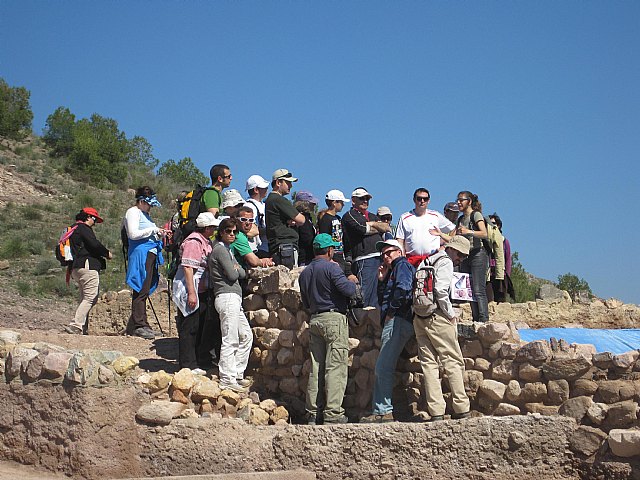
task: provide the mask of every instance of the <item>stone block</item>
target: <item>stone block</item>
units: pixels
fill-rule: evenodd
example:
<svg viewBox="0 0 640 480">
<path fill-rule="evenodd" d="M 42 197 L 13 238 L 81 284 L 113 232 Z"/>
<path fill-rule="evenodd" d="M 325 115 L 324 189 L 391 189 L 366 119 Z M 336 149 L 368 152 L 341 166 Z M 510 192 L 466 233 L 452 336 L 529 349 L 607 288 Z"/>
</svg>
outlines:
<svg viewBox="0 0 640 480">
<path fill-rule="evenodd" d="M 275 327 L 276 325 L 272 325 L 270 321 L 270 312 L 266 309 L 261 309 L 257 310 L 248 312 L 249 316 L 249 320 L 252 326 L 271 327 Z"/>
<path fill-rule="evenodd" d="M 281 348 L 277 354 L 277 359 L 278 365 L 292 365 L 294 358 L 294 354 L 292 349 L 288 348 Z"/>
<path fill-rule="evenodd" d="M 281 329 L 292 329 L 297 328 L 296 322 L 297 323 L 295 315 L 291 311 L 286 308 L 281 308 L 277 310 L 279 320 L 278 325 Z"/>
<path fill-rule="evenodd" d="M 501 382 L 506 383 L 517 378 L 517 367 L 512 360 L 504 359 L 500 359 L 493 362 L 492 367 L 491 374 L 491 378 Z"/>
<path fill-rule="evenodd" d="M 207 379 L 205 380 L 201 380 L 196 382 L 191 392 L 191 399 L 196 403 L 205 401 L 205 399 L 213 403 L 217 399 L 221 392 L 218 382 Z"/>
<path fill-rule="evenodd" d="M 270 312 L 273 312 L 283 308 L 282 299 L 280 293 L 272 293 L 264 296 L 266 307 Z"/>
<path fill-rule="evenodd" d="M 262 336 L 258 338 L 258 342 L 265 348 L 269 350 L 276 350 L 279 346 L 279 337 L 281 330 L 277 328 L 268 328 L 263 332 Z"/>
<path fill-rule="evenodd" d="M 571 298 L 567 292 L 559 289 L 553 284 L 544 284 L 540 286 L 540 287 L 536 295 L 536 298 L 541 300 L 546 303 L 552 304 L 561 303 L 566 303 L 571 304 Z"/>
<path fill-rule="evenodd" d="M 479 392 L 493 402 L 501 402 L 505 395 L 506 389 L 506 385 L 498 381 L 485 379 L 482 382 L 479 388 Z"/>
<path fill-rule="evenodd" d="M 488 371 L 491 367 L 491 363 L 486 359 L 480 357 L 475 359 L 474 368 L 474 369 L 479 371 L 484 372 Z"/>
<path fill-rule="evenodd" d="M 243 308 L 245 312 L 255 311 L 266 308 L 266 304 L 263 297 L 258 294 L 249 294 L 244 297 L 242 302 Z"/>
<path fill-rule="evenodd" d="M 20 346 L 16 346 L 9 352 L 5 366 L 6 374 L 10 377 L 18 377 L 26 368 L 29 362 L 39 354 L 37 350 Z"/>
<path fill-rule="evenodd" d="M 518 373 L 519 377 L 522 381 L 529 382 L 539 382 L 542 378 L 542 369 L 528 363 L 524 363 L 520 365 Z"/>
<path fill-rule="evenodd" d="M 218 395 L 218 400 L 222 399 L 225 403 L 230 404 L 235 406 L 239 403 L 241 399 L 241 395 L 231 390 L 226 389 L 222 389 L 219 396 Z"/>
<path fill-rule="evenodd" d="M 502 342 L 496 342 L 488 347 L 487 350 L 486 355 L 489 359 L 494 360 L 499 358 L 500 356 L 500 352 L 502 344 Z"/>
<path fill-rule="evenodd" d="M 507 342 L 503 342 L 501 345 L 499 354 L 501 358 L 510 359 L 514 359 L 520 347 L 520 344 Z"/>
<path fill-rule="evenodd" d="M 112 365 L 116 373 L 120 375 L 124 375 L 128 372 L 134 369 L 139 365 L 139 361 L 136 357 L 128 356 L 122 356 L 113 361 Z"/>
<path fill-rule="evenodd" d="M 182 391 L 181 390 L 170 387 L 169 392 L 169 396 L 171 401 L 174 402 L 183 403 L 181 404 L 187 405 L 190 403 L 189 396 Z"/>
<path fill-rule="evenodd" d="M 636 350 L 632 350 L 618 355 L 614 355 L 612 361 L 614 366 L 618 368 L 624 369 L 628 369 L 632 368 L 638 359 L 640 353 Z"/>
<path fill-rule="evenodd" d="M 463 373 L 464 384 L 466 392 L 471 394 L 475 394 L 478 390 L 484 379 L 483 375 L 481 372 L 473 370 L 468 370 Z"/>
<path fill-rule="evenodd" d="M 63 377 L 68 369 L 69 362 L 73 355 L 68 352 L 52 352 L 47 355 L 44 361 L 43 368 L 44 374 L 50 378 L 58 378 Z"/>
<path fill-rule="evenodd" d="M 530 342 L 520 347 L 516 355 L 516 361 L 530 363 L 534 365 L 539 365 L 546 361 L 552 357 L 552 351 L 549 342 L 542 340 L 538 340 L 536 341 Z"/>
<path fill-rule="evenodd" d="M 516 380 L 511 380 L 507 385 L 505 393 L 505 398 L 508 402 L 513 403 L 518 403 L 521 393 L 521 388 L 520 383 Z"/>
<path fill-rule="evenodd" d="M 466 370 L 471 370 L 475 368 L 475 360 L 472 358 L 465 358 L 467 357 L 463 358 L 465 371 Z"/>
<path fill-rule="evenodd" d="M 483 350 L 482 343 L 477 338 L 473 340 L 465 341 L 462 346 L 462 353 L 464 357 L 468 357 L 473 358 L 482 356 Z"/>
<path fill-rule="evenodd" d="M 187 407 L 183 404 L 175 402 L 161 401 L 155 401 L 140 407 L 136 414 L 136 419 L 142 422 L 158 425 L 168 425 L 172 419 L 180 416 Z"/>
<path fill-rule="evenodd" d="M 24 369 L 24 376 L 27 381 L 34 381 L 39 378 L 43 371 L 43 367 L 47 352 L 41 352 L 29 361 Z"/>
<path fill-rule="evenodd" d="M 597 394 L 604 403 L 610 404 L 631 399 L 635 396 L 636 392 L 635 386 L 632 381 L 618 380 L 604 380 L 597 382 L 598 388 Z"/>
<path fill-rule="evenodd" d="M 279 344 L 283 347 L 292 348 L 294 347 L 294 343 L 296 339 L 296 332 L 292 330 L 282 330 L 279 335 L 278 340 Z"/>
<path fill-rule="evenodd" d="M 593 364 L 597 367 L 605 370 L 613 366 L 613 354 L 610 352 L 604 352 L 600 353 L 597 353 L 592 356 L 592 360 Z"/>
<path fill-rule="evenodd" d="M 163 390 L 167 388 L 171 382 L 173 376 L 162 370 L 151 373 L 148 381 L 146 385 L 150 393 L 154 393 Z"/>
<path fill-rule="evenodd" d="M 262 295 L 277 293 L 293 286 L 294 280 L 289 270 L 283 266 L 277 266 L 275 267 L 271 267 L 252 270 L 249 286 L 250 290 L 255 293 L 264 294 Z"/>
<path fill-rule="evenodd" d="M 632 457 L 640 457 L 640 430 L 612 429 L 609 434 L 608 444 L 613 454 L 619 457 L 629 458 Z"/>
<path fill-rule="evenodd" d="M 278 424 L 283 421 L 286 423 L 289 419 L 289 413 L 287 409 L 283 406 L 277 406 L 270 414 L 270 421 L 274 424 Z"/>
<path fill-rule="evenodd" d="M 605 421 L 609 407 L 607 404 L 594 402 L 587 411 L 587 416 L 593 423 L 597 425 L 601 425 Z"/>
<path fill-rule="evenodd" d="M 545 384 L 540 382 L 535 382 L 533 383 L 527 383 L 522 387 L 519 399 L 521 402 L 528 403 L 543 403 L 547 398 L 547 388 Z"/>
<path fill-rule="evenodd" d="M 591 344 L 571 344 L 571 350 L 573 357 L 583 357 L 591 362 L 593 356 L 596 352 L 595 346 Z"/>
<path fill-rule="evenodd" d="M 594 381 L 582 378 L 576 379 L 571 390 L 571 397 L 580 396 L 593 396 L 597 392 L 598 388 L 598 384 Z"/>
<path fill-rule="evenodd" d="M 609 405 L 609 407 L 606 419 L 603 423 L 606 427 L 628 427 L 637 423 L 637 415 L 638 405 L 636 402 L 629 400 L 619 402 Z"/>
<path fill-rule="evenodd" d="M 572 417 L 580 424 L 587 412 L 593 403 L 592 399 L 590 397 L 582 396 L 578 397 L 571 398 L 566 401 L 560 406 L 559 410 L 559 414 L 566 416 Z"/>
<path fill-rule="evenodd" d="M 586 456 L 590 456 L 597 452 L 607 438 L 607 434 L 600 429 L 582 425 L 577 428 L 569 440 L 569 445 L 572 451 L 579 453 Z"/>
<path fill-rule="evenodd" d="M 546 416 L 557 415 L 559 410 L 559 406 L 553 406 L 545 405 L 542 403 L 525 403 L 524 406 L 525 411 L 529 413 L 535 413 Z"/>
<path fill-rule="evenodd" d="M 101 385 L 106 385 L 111 383 L 115 380 L 116 376 L 114 370 L 105 365 L 98 365 L 98 380 Z"/>
<path fill-rule="evenodd" d="M 560 405 L 566 401 L 569 397 L 569 385 L 567 381 L 568 380 L 561 379 L 557 380 L 550 380 L 547 385 L 547 388 L 549 403 L 553 405 Z"/>
<path fill-rule="evenodd" d="M 519 407 L 508 403 L 500 403 L 496 409 L 492 413 L 492 415 L 497 416 L 505 416 L 520 415 L 521 413 Z"/>
<path fill-rule="evenodd" d="M 97 366 L 93 359 L 89 356 L 81 353 L 76 353 L 70 360 L 68 369 L 65 375 L 65 381 L 77 384 L 86 384 L 92 376 Z"/>
<path fill-rule="evenodd" d="M 171 384 L 173 389 L 181 390 L 186 395 L 188 395 L 195 384 L 195 379 L 193 374 L 191 370 L 187 368 L 183 368 L 176 373 L 173 377 Z"/>
<path fill-rule="evenodd" d="M 299 310 L 303 308 L 300 291 L 295 289 L 290 288 L 282 291 L 282 301 L 283 305 L 293 312 L 297 312 Z"/>
<path fill-rule="evenodd" d="M 576 357 L 578 358 L 573 358 L 554 360 L 549 361 L 542 366 L 543 373 L 546 378 L 550 380 L 564 379 L 569 380 L 574 380 L 587 373 L 592 366 L 592 362 L 584 357 Z"/>
<path fill-rule="evenodd" d="M 511 334 L 511 331 L 508 325 L 503 323 L 488 322 L 478 327 L 477 332 L 478 337 L 484 346 L 488 346 L 498 342 L 509 338 Z"/>
</svg>

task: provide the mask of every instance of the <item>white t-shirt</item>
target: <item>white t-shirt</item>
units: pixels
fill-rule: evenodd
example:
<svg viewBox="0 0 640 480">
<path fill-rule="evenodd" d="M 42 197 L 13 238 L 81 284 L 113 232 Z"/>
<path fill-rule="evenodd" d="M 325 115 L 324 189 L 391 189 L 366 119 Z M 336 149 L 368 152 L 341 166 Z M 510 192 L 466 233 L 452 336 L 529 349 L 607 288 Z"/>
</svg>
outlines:
<svg viewBox="0 0 640 480">
<path fill-rule="evenodd" d="M 429 255 L 437 251 L 440 246 L 440 237 L 430 234 L 429 230 L 436 226 L 443 232 L 447 233 L 455 229 L 455 225 L 447 219 L 439 212 L 427 209 L 423 215 L 419 216 L 415 215 L 415 210 L 402 214 L 398 222 L 396 233 L 396 238 L 405 240 L 405 255 Z"/>
<path fill-rule="evenodd" d="M 266 235 L 265 206 L 264 202 L 261 202 L 251 198 L 248 198 L 243 205 L 250 207 L 254 213 L 254 219 L 258 228 L 264 232 L 259 237 L 255 237 L 252 239 L 248 239 L 249 244 L 253 251 L 259 250 L 267 252 L 269 251 Z"/>
</svg>

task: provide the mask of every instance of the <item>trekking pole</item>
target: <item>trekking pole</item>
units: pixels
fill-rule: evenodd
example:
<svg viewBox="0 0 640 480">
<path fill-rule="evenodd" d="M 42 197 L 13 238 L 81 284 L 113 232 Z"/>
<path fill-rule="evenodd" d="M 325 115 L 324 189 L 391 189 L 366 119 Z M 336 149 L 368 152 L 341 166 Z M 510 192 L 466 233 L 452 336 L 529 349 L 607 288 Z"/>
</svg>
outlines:
<svg viewBox="0 0 640 480">
<path fill-rule="evenodd" d="M 161 333 L 164 337 L 164 332 L 161 325 L 158 317 L 156 313 L 150 298 L 148 298 L 148 300 L 155 318 Z"/>
<path fill-rule="evenodd" d="M 172 284 L 172 280 L 168 280 L 168 291 L 167 289 L 168 297 L 168 333 L 170 337 L 172 335 L 171 326 L 171 300 Z"/>
</svg>

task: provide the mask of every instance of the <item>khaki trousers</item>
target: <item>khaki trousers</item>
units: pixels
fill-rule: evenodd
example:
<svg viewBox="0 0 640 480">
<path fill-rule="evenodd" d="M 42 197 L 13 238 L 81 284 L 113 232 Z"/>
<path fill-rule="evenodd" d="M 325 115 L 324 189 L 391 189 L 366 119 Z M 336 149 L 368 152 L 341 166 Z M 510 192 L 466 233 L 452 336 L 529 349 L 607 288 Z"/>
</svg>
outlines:
<svg viewBox="0 0 640 480">
<path fill-rule="evenodd" d="M 307 388 L 306 409 L 310 416 L 317 417 L 324 410 L 324 421 L 339 417 L 345 413 L 342 407 L 348 376 L 348 342 L 349 334 L 346 316 L 338 312 L 327 312 L 311 316 L 309 327 L 310 337 L 309 344 L 311 360 L 311 369 Z"/>
<path fill-rule="evenodd" d="M 425 391 L 428 409 L 431 416 L 444 415 L 446 407 L 439 377 L 439 369 L 438 358 L 442 364 L 452 392 L 453 407 L 454 413 L 467 413 L 470 409 L 470 403 L 465 391 L 463 378 L 464 366 L 464 361 L 457 338 L 457 327 L 440 315 L 433 315 L 427 318 L 414 316 L 414 327 L 419 350 L 419 356 L 425 381 Z"/>
<path fill-rule="evenodd" d="M 82 329 L 87 321 L 88 314 L 97 301 L 99 292 L 99 272 L 86 268 L 72 269 L 71 276 L 78 285 L 79 291 L 80 302 L 75 314 L 74 321 L 70 324 Z M 88 259 L 84 266 L 88 267 Z"/>
</svg>

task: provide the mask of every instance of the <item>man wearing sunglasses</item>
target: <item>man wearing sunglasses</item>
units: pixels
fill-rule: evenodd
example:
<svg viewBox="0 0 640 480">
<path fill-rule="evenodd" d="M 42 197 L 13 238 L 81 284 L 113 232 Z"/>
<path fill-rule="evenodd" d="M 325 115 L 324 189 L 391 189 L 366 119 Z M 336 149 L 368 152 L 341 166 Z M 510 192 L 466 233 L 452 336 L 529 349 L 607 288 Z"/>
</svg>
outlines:
<svg viewBox="0 0 640 480">
<path fill-rule="evenodd" d="M 303 225 L 306 220 L 303 214 L 299 212 L 285 196 L 289 194 L 293 184 L 297 179 L 286 169 L 277 169 L 272 176 L 272 191 L 266 199 L 265 204 L 265 215 L 267 227 L 267 238 L 271 255 L 276 265 L 284 265 L 291 269 L 297 266 L 298 248 L 298 242 L 299 236 L 297 231 L 294 227 Z"/>
<path fill-rule="evenodd" d="M 238 209 L 236 220 L 238 224 L 238 230 L 235 241 L 231 244 L 230 249 L 233 254 L 240 265 L 245 269 L 257 267 L 267 267 L 275 265 L 271 258 L 260 258 L 256 255 L 256 251 L 252 249 L 247 235 L 255 225 L 255 220 L 254 213 L 251 207 L 244 205 Z"/>
<path fill-rule="evenodd" d="M 223 164 L 215 164 L 210 171 L 212 186 L 206 190 L 202 197 L 202 201 L 207 211 L 212 212 L 216 217 L 220 214 L 222 199 L 222 190 L 229 187 L 232 179 L 232 175 L 228 166 Z"/>
<path fill-rule="evenodd" d="M 455 229 L 455 225 L 439 212 L 427 208 L 430 200 L 430 192 L 425 188 L 418 188 L 414 193 L 413 197 L 415 208 L 401 215 L 396 232 L 396 238 L 404 250 L 408 260 L 415 268 L 424 259 L 438 251 L 440 247 L 440 236 L 430 232 L 434 230 L 447 233 Z"/>
</svg>

